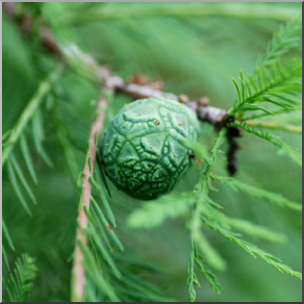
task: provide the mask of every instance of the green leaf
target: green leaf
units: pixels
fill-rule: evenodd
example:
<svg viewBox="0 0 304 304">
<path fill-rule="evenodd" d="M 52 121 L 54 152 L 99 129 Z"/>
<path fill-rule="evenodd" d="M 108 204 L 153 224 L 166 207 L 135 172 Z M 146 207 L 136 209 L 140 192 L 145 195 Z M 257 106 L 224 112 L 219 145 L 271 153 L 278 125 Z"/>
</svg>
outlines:
<svg viewBox="0 0 304 304">
<path fill-rule="evenodd" d="M 29 150 L 27 140 L 25 135 L 22 135 L 20 139 L 20 143 L 21 151 L 25 160 L 25 162 L 29 171 L 30 174 L 35 184 L 38 184 L 37 176 L 36 175 L 32 160 Z"/>
<path fill-rule="evenodd" d="M 106 295 L 107 295 L 112 302 L 120 302 L 120 300 L 116 294 L 114 289 L 110 282 L 106 280 L 106 279 L 102 273 L 101 269 L 97 268 L 98 263 L 95 258 L 94 256 L 86 246 L 85 248 L 80 240 L 78 243 L 81 249 L 84 254 L 84 263 L 83 261 L 87 274 L 87 279 L 90 279 L 95 285 L 94 287 L 101 291 Z M 89 283 L 88 286 L 90 285 Z"/>
<path fill-rule="evenodd" d="M 37 151 L 40 155 L 41 157 L 48 166 L 52 168 L 53 164 L 43 147 L 42 142 L 44 138 L 43 128 L 42 117 L 41 113 L 38 109 L 32 119 L 32 124 L 33 138 L 35 146 Z"/>
<path fill-rule="evenodd" d="M 113 228 L 111 228 L 107 220 L 106 219 L 97 203 L 93 197 L 91 197 L 92 207 L 96 214 L 98 219 L 99 219 L 101 225 L 103 225 L 107 230 L 109 235 L 118 248 L 122 251 L 124 250 L 124 248 L 121 242 L 114 231 L 113 232 Z"/>
<path fill-rule="evenodd" d="M 14 190 L 16 193 L 22 205 L 30 216 L 32 216 L 31 212 L 25 199 L 22 193 L 19 185 L 15 174 L 14 169 L 10 161 L 7 164 L 8 171 L 8 175 L 9 177 Z"/>
<path fill-rule="evenodd" d="M 238 97 L 238 103 L 241 103 L 242 99 L 241 91 L 239 87 L 238 82 L 233 78 L 230 79 L 233 81 L 233 82 L 237 91 Z"/>
<path fill-rule="evenodd" d="M 121 275 L 115 264 L 114 260 L 112 258 L 101 240 L 100 237 L 96 231 L 96 229 L 91 225 L 86 229 L 86 233 L 90 236 L 97 247 L 101 255 L 109 265 L 113 271 L 113 272 L 118 279 L 122 278 L 121 277 Z"/>
<path fill-rule="evenodd" d="M 4 245 L 2 243 L 2 256 L 6 266 L 8 270 L 10 269 L 8 260 L 6 250 Z"/>
<path fill-rule="evenodd" d="M 28 184 L 24 175 L 21 168 L 20 167 L 13 154 L 11 156 L 11 160 L 10 160 L 14 168 L 14 169 L 20 180 L 27 192 L 29 196 L 32 200 L 34 204 L 37 204 L 35 197 L 29 185 Z"/>
<path fill-rule="evenodd" d="M 273 112 L 270 111 L 266 109 L 256 105 L 257 104 L 249 104 L 247 105 L 242 107 L 239 111 L 244 111 L 246 112 L 250 110 L 258 110 L 262 111 L 267 114 L 272 116 L 274 115 Z"/>
<path fill-rule="evenodd" d="M 5 237 L 8 242 L 8 243 L 12 250 L 15 250 L 15 248 L 11 238 L 9 234 L 9 232 L 5 223 L 4 219 L 2 217 L 2 232 L 3 232 Z"/>
<path fill-rule="evenodd" d="M 96 189 L 100 194 L 100 199 L 106 212 L 107 217 L 113 227 L 116 227 L 116 222 L 115 217 L 113 213 L 107 198 L 105 189 L 104 188 L 104 184 L 101 182 L 97 183 L 97 182 L 92 175 L 91 177 L 90 175 L 89 180 Z"/>
</svg>

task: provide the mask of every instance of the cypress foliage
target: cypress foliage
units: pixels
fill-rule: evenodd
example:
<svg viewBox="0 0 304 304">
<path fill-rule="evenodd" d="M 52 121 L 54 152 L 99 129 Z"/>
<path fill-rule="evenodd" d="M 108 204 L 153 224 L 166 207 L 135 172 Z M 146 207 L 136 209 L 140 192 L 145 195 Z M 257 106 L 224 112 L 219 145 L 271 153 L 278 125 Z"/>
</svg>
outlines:
<svg viewBox="0 0 304 304">
<path fill-rule="evenodd" d="M 2 142 L 3 194 L 3 288 L 5 301 L 60 301 L 121 302 L 218 301 L 298 301 L 301 296 L 300 284 L 252 259 L 256 257 L 280 272 L 302 280 L 302 274 L 294 269 L 300 269 L 301 205 L 301 159 L 300 146 L 302 97 L 301 8 L 297 3 L 128 3 L 73 3 L 16 3 L 13 17 L 9 11 L 3 15 L 3 127 Z M 101 118 L 103 131 L 121 107 L 133 100 L 122 90 L 116 91 L 106 83 L 108 70 L 101 65 L 110 65 L 113 72 L 130 82 L 134 81 L 134 74 L 143 73 L 166 82 L 166 91 L 189 95 L 192 100 L 207 94 L 211 105 L 227 111 L 227 115 L 211 129 L 204 121 L 200 125 L 202 134 L 197 142 L 185 141 L 195 156 L 191 170 L 174 191 L 155 200 L 146 202 L 134 199 L 119 191 L 97 170 L 100 163 L 99 154 L 93 159 L 91 128 Z M 243 143 L 236 177 L 227 176 L 225 169 L 227 142 L 232 130 L 243 130 L 244 138 L 229 141 L 237 151 L 235 141 Z M 47 28 L 57 41 L 52 46 L 44 35 Z M 80 253 L 84 279 L 80 281 L 77 257 Z M 31 31 L 27 31 L 25 16 L 31 17 Z M 98 144 L 98 132 L 93 133 L 93 146 Z M 98 108 L 103 97 L 108 103 Z M 249 252 L 249 258 L 237 249 Z M 85 226 L 81 221 L 82 216 L 87 220 Z M 82 205 L 86 196 L 88 205 Z M 91 187 L 88 197 L 87 184 Z M 85 292 L 79 295 L 81 287 Z"/>
</svg>

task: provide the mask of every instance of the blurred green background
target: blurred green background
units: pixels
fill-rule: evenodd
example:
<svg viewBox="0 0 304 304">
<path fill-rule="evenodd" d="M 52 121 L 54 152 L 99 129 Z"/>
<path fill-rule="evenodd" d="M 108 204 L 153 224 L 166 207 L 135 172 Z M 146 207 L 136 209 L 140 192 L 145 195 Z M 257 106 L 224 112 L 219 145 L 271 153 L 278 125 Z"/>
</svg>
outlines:
<svg viewBox="0 0 304 304">
<path fill-rule="evenodd" d="M 280 25 L 301 14 L 301 3 L 41 3 L 39 7 L 39 15 L 43 22 L 50 26 L 61 43 L 78 45 L 81 50 L 94 56 L 99 63 L 110 66 L 114 72 L 126 78 L 136 73 L 144 73 L 155 79 L 165 80 L 165 90 L 177 94 L 185 93 L 192 97 L 208 96 L 212 105 L 227 109 L 233 104 L 236 94 L 231 78 L 237 76 L 241 67 L 247 75 L 253 72 L 257 57 L 265 51 L 268 42 Z M 33 217 L 29 217 L 19 202 L 9 182 L 5 167 L 3 171 L 3 215 L 16 248 L 13 252 L 6 244 L 9 261 L 12 267 L 17 257 L 25 252 L 36 258 L 39 271 L 28 301 L 70 301 L 71 256 L 73 251 L 80 189 L 76 185 L 77 178 L 83 168 L 89 130 L 99 92 L 97 84 L 83 78 L 69 68 L 55 84 L 53 89 L 42 106 L 45 131 L 45 146 L 55 165 L 51 168 L 47 167 L 33 149 L 34 160 L 40 184 L 32 186 L 38 202 L 38 206 L 32 206 Z M 155 230 L 132 230 L 125 224 L 129 213 L 141 203 L 119 192 L 113 198 L 112 205 L 118 220 L 117 232 L 126 245 L 128 252 L 137 258 L 154 264 L 164 269 L 164 273 L 149 278 L 165 290 L 166 295 L 181 301 L 189 301 L 186 281 L 190 247 L 189 234 L 182 219 L 169 222 Z M 228 267 L 225 272 L 216 274 L 224 289 L 220 295 L 213 292 L 204 277 L 200 277 L 202 287 L 198 292 L 198 301 L 222 302 L 250 301 L 293 302 L 301 301 L 301 281 L 280 273 L 262 261 L 255 259 L 219 235 L 206 230 L 209 239 L 227 261 Z M 13 127 L 39 84 L 54 66 L 56 60 L 39 46 L 35 35 L 26 40 L 20 32 L 18 26 L 3 13 L 3 59 L 2 127 L 4 132 Z M 301 235 L 301 216 L 296 212 L 277 207 L 222 186 L 213 196 L 214 200 L 224 206 L 225 213 L 234 217 L 247 219 L 286 234 L 286 241 L 280 244 L 251 240 L 267 251 L 281 258 L 288 265 L 297 270 L 302 268 Z M 241 141 L 244 148 L 239 152 L 239 168 L 238 178 L 253 185 L 282 194 L 293 201 L 300 202 L 302 198 L 302 176 L 298 167 L 269 144 L 250 135 L 246 135 Z M 176 191 L 191 189 L 197 179 L 198 168 L 194 166 Z M 110 106 L 107 118 L 107 123 L 130 98 L 118 95 Z M 286 142 L 296 147 L 301 148 L 301 136 L 276 131 Z M 214 129 L 203 123 L 201 141 L 208 146 Z M 301 113 L 296 113 L 282 118 L 301 125 Z M 216 162 L 220 171 L 225 167 L 225 153 Z M 3 278 L 7 277 L 7 270 L 4 265 Z M 33 136 L 29 127 L 28 136 Z M 17 146 L 15 155 L 19 158 Z"/>
</svg>

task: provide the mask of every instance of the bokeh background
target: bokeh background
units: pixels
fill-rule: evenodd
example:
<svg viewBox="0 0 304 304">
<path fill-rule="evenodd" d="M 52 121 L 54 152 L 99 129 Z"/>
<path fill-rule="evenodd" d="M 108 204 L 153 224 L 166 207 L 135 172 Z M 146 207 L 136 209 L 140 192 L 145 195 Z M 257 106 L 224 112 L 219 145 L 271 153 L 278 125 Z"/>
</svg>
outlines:
<svg viewBox="0 0 304 304">
<path fill-rule="evenodd" d="M 162 79 L 165 83 L 165 90 L 177 94 L 183 93 L 193 97 L 208 96 L 212 105 L 228 109 L 237 96 L 230 77 L 236 77 L 242 68 L 246 75 L 252 73 L 258 56 L 265 51 L 268 42 L 281 25 L 301 14 L 301 3 L 43 3 L 33 8 L 20 5 L 20 9 L 35 11 L 41 21 L 51 27 L 57 39 L 64 44 L 76 44 L 81 50 L 94 56 L 99 63 L 109 66 L 117 74 L 127 78 L 137 73 L 146 74 L 152 79 Z M 97 84 L 68 69 L 58 81 L 42 106 L 45 136 L 44 145 L 55 165 L 49 169 L 32 148 L 39 181 L 39 185 L 32 185 L 38 204 L 31 207 L 33 216 L 29 217 L 21 205 L 9 181 L 5 167 L 3 171 L 3 216 L 15 245 L 15 251 L 7 249 L 9 261 L 12 267 L 17 257 L 26 252 L 35 258 L 39 271 L 32 290 L 28 297 L 28 301 L 66 301 L 70 299 L 71 258 L 73 251 L 80 189 L 77 186 L 77 179 L 84 165 L 89 130 L 100 89 Z M 165 294 L 179 301 L 188 301 L 188 293 L 186 281 L 190 246 L 189 235 L 183 219 L 170 221 L 155 230 L 133 230 L 128 227 L 126 221 L 130 213 L 142 203 L 118 192 L 111 203 L 118 220 L 118 234 L 125 243 L 130 253 L 136 258 L 159 266 L 164 272 L 149 278 L 165 290 Z M 227 261 L 227 271 L 216 274 L 224 289 L 220 295 L 213 292 L 204 277 L 200 275 L 201 287 L 198 291 L 198 301 L 223 302 L 253 301 L 294 302 L 301 301 L 301 281 L 280 273 L 262 261 L 255 259 L 219 235 L 206 230 L 209 239 Z M 18 26 L 3 13 L 3 43 L 2 124 L 3 132 L 13 127 L 41 81 L 55 65 L 56 59 L 41 47 L 35 34 L 26 39 L 21 33 Z M 214 200 L 224 206 L 225 213 L 234 217 L 244 218 L 286 234 L 286 240 L 282 243 L 271 243 L 259 240 L 250 240 L 267 251 L 281 258 L 285 263 L 297 270 L 302 268 L 301 235 L 301 217 L 298 213 L 271 205 L 266 202 L 231 190 L 222 185 L 217 193 L 213 193 Z M 280 193 L 297 203 L 302 200 L 302 172 L 295 164 L 269 144 L 251 135 L 246 135 L 241 141 L 243 147 L 239 154 L 239 179 L 261 188 Z M 198 168 L 194 166 L 176 191 L 189 190 L 196 182 Z M 107 123 L 130 98 L 118 95 L 110 106 L 107 118 Z M 289 144 L 301 148 L 301 137 L 281 131 L 275 131 Z M 212 127 L 202 123 L 201 141 L 208 146 L 213 133 Z M 301 112 L 282 116 L 285 121 L 301 125 Z M 217 163 L 218 168 L 225 168 L 225 153 L 221 154 Z M 7 270 L 4 264 L 3 277 L 7 277 Z M 302 49 L 296 49 L 295 55 L 301 54 Z M 16 157 L 22 159 L 16 147 Z M 33 136 L 29 127 L 28 136 Z"/>
</svg>

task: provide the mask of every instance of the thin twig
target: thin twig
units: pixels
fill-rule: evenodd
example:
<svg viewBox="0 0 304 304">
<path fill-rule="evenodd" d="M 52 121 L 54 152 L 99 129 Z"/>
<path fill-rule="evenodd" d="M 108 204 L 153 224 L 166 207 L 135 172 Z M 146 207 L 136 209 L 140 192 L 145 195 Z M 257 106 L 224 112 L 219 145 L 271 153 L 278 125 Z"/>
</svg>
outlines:
<svg viewBox="0 0 304 304">
<path fill-rule="evenodd" d="M 134 83 L 127 83 L 124 79 L 119 76 L 115 75 L 107 68 L 99 65 L 92 56 L 82 53 L 76 46 L 68 47 L 62 46 L 56 39 L 49 28 L 43 25 L 40 32 L 40 40 L 42 45 L 49 51 L 69 63 L 73 62 L 76 56 L 83 61 L 91 71 L 95 74 L 96 78 L 101 80 L 107 87 L 113 90 L 130 96 L 136 99 L 153 97 L 168 98 L 184 103 L 192 109 L 197 115 L 200 120 L 215 125 L 219 123 L 225 118 L 227 111 L 222 109 L 210 106 L 206 100 L 206 98 L 190 99 L 187 96 L 183 95 L 178 96 L 171 93 L 167 93 L 155 88 L 153 84 L 147 85 L 141 85 Z M 24 23 L 20 22 L 20 16 L 17 15 L 16 6 L 11 3 L 3 3 L 3 7 L 9 17 L 15 20 L 19 25 L 20 29 L 23 33 L 30 34 L 31 30 L 30 28 L 24 28 Z M 28 20 L 30 16 L 26 15 Z"/>
<path fill-rule="evenodd" d="M 92 75 L 107 87 L 112 89 L 112 90 L 132 97 L 135 99 L 140 99 L 153 97 L 156 98 L 165 98 L 174 100 L 183 103 L 192 109 L 196 113 L 198 118 L 202 121 L 207 122 L 215 126 L 221 123 L 227 117 L 227 111 L 216 107 L 210 106 L 207 98 L 203 97 L 195 99 L 191 99 L 185 95 L 177 95 L 159 90 L 159 86 L 158 82 L 145 85 L 134 83 L 129 83 L 119 76 L 114 74 L 106 67 L 98 65 L 98 64 L 93 57 L 80 51 L 75 45 L 70 45 L 61 47 L 62 52 L 66 59 L 67 63 L 76 66 L 75 62 L 82 62 L 82 65 L 86 67 L 89 73 Z"/>
<path fill-rule="evenodd" d="M 83 263 L 83 253 L 80 247 L 79 242 L 86 247 L 87 241 L 84 230 L 88 224 L 88 218 L 84 208 L 90 209 L 90 200 L 92 187 L 89 180 L 94 171 L 96 160 L 96 155 L 97 151 L 96 142 L 98 142 L 103 127 L 105 116 L 105 111 L 104 111 L 108 104 L 108 100 L 103 96 L 99 100 L 96 110 L 97 119 L 92 123 L 89 139 L 89 145 L 85 163 L 83 182 L 81 199 L 79 207 L 78 219 L 77 220 L 78 226 L 76 234 L 76 239 L 74 255 L 73 277 L 72 288 L 72 302 L 82 301 L 85 293 L 85 271 Z"/>
</svg>

